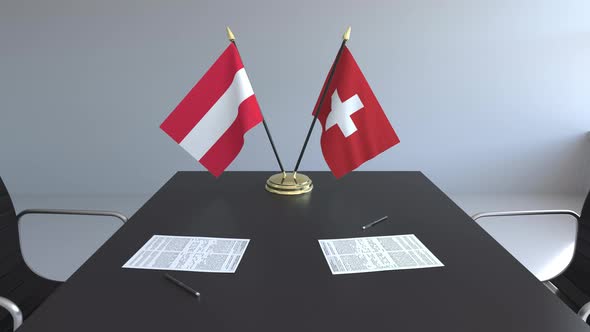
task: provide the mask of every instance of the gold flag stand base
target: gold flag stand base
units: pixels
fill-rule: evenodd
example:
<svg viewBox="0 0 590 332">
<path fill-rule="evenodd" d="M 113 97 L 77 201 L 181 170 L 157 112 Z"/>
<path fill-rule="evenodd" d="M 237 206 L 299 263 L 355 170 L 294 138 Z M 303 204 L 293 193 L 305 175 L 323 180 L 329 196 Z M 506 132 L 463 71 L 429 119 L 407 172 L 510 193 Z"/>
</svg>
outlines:
<svg viewBox="0 0 590 332">
<path fill-rule="evenodd" d="M 299 173 L 288 172 L 286 173 L 280 173 L 272 175 L 266 182 L 265 189 L 270 192 L 275 194 L 284 195 L 298 195 L 310 192 L 313 188 L 312 180 L 307 176 L 303 174 Z"/>
</svg>

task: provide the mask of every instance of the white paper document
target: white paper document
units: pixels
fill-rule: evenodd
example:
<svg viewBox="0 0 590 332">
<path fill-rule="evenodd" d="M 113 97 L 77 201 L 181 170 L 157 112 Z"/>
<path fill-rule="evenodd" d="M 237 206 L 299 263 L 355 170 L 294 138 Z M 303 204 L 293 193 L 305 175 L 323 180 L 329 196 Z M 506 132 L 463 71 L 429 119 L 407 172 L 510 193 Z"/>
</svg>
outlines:
<svg viewBox="0 0 590 332">
<path fill-rule="evenodd" d="M 249 239 L 216 238 L 208 237 L 196 237 L 155 235 L 124 264 L 123 268 L 187 271 L 200 272 L 235 273 L 249 243 Z"/>
<path fill-rule="evenodd" d="M 333 274 L 345 274 L 395 270 L 437 267 L 445 266 L 434 256 L 414 234 L 406 235 L 351 238 L 319 240 L 319 243 L 330 268 Z"/>
</svg>

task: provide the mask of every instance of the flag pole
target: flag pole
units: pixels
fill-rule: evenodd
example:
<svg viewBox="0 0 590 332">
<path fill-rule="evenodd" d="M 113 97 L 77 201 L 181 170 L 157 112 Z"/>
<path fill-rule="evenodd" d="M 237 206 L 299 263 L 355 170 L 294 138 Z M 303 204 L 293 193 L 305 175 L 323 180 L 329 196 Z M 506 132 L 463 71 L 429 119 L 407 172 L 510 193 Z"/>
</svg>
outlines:
<svg viewBox="0 0 590 332">
<path fill-rule="evenodd" d="M 266 133 L 269 140 L 276 159 L 278 163 L 280 169 L 283 175 L 285 176 L 285 171 L 279 156 L 272 137 L 266 122 L 263 115 L 263 125 Z M 235 41 L 235 37 L 228 25 L 226 28 L 227 36 L 230 42 L 234 44 L 237 49 L 237 45 Z"/>
<path fill-rule="evenodd" d="M 297 174 L 298 169 L 310 138 L 313 129 L 317 119 L 333 77 L 336 67 L 338 64 L 346 43 L 350 37 L 351 28 L 349 26 L 343 36 L 343 40 L 328 76 L 325 86 L 322 91 L 318 107 L 315 111 L 314 117 L 311 124 L 293 172 L 272 175 L 267 181 L 265 186 L 266 190 L 272 193 L 282 195 L 298 195 L 310 192 L 313 190 L 313 184 L 311 179 L 307 176 L 303 174 Z"/>
<path fill-rule="evenodd" d="M 350 37 L 351 27 L 349 26 L 343 35 L 343 39 L 339 50 L 337 54 L 332 67 L 329 73 L 327 81 L 325 86 L 321 94 L 317 109 L 315 110 L 315 114 L 305 140 L 296 164 L 293 173 L 294 178 L 296 178 L 297 174 L 303 155 L 305 151 L 312 132 L 318 117 L 323 105 L 327 92 L 329 88 L 335 72 L 336 67 L 338 64 L 340 59 L 346 43 Z"/>
</svg>

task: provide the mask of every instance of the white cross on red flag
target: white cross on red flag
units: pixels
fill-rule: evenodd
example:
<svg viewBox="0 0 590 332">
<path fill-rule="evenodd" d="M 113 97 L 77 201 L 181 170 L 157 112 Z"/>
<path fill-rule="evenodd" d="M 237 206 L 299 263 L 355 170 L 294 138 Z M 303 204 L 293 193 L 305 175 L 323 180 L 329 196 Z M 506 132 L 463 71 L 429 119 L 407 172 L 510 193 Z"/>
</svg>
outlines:
<svg viewBox="0 0 590 332">
<path fill-rule="evenodd" d="M 337 63 L 331 83 L 327 89 L 324 101 L 318 117 L 322 125 L 321 146 L 324 157 L 329 167 L 336 178 L 340 178 L 389 148 L 399 143 L 399 139 L 372 91 L 369 85 L 348 48 L 344 46 L 340 59 Z M 320 101 L 319 98 L 313 110 L 317 110 Z M 321 91 L 324 91 L 327 81 Z"/>
<path fill-rule="evenodd" d="M 211 172 L 214 176 L 218 177 L 238 155 L 244 144 L 244 134 L 263 120 L 262 114 L 240 57 L 236 47 L 232 42 L 212 66 L 159 127 Z"/>
</svg>

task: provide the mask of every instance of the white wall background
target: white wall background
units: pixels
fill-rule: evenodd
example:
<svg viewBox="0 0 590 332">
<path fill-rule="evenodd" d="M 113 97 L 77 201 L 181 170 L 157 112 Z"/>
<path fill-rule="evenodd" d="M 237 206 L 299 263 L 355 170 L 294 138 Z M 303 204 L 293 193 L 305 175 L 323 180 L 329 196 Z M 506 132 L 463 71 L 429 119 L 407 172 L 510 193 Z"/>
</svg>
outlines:
<svg viewBox="0 0 590 332">
<path fill-rule="evenodd" d="M 247 1 L 115 0 L 91 1 L 41 0 L 1 0 L 0 5 L 0 174 L 14 194 L 151 194 L 177 170 L 199 170 L 203 169 L 157 127 L 227 45 L 224 26 L 231 25 L 256 93 L 285 163 L 292 168 L 312 117 L 311 110 L 340 43 L 340 36 L 349 23 L 353 28 L 349 46 L 403 142 L 363 166 L 361 170 L 422 170 L 448 193 L 583 193 L 590 184 L 589 150 L 586 135 L 590 128 L 590 2 L 586 0 L 510 0 L 284 1 L 262 0 Z M 231 170 L 275 170 L 276 166 L 261 125 L 248 134 L 246 145 Z M 302 164 L 303 170 L 327 170 L 319 146 L 318 126 Z"/>
</svg>

